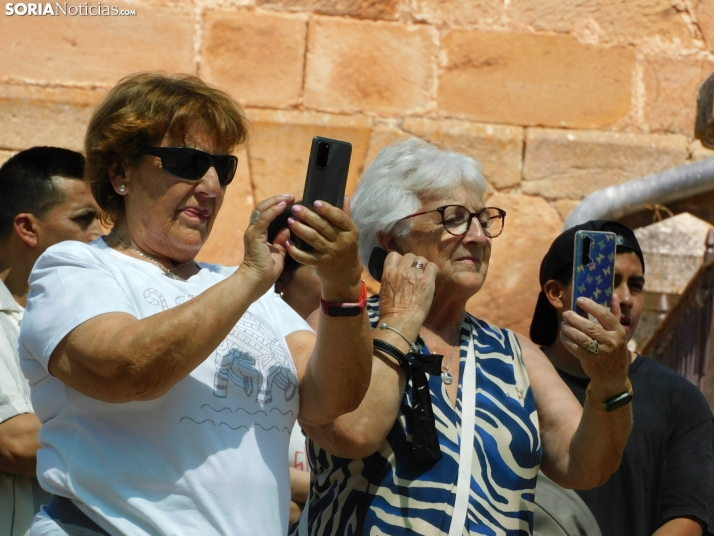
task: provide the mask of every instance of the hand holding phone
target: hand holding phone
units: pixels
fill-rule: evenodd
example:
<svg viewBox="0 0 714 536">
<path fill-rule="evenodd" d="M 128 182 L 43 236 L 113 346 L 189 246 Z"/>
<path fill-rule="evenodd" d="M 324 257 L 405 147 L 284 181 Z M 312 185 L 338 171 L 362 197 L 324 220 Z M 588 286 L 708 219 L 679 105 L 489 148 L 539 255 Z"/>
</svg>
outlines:
<svg viewBox="0 0 714 536">
<path fill-rule="evenodd" d="M 343 204 L 352 150 L 352 145 L 347 142 L 317 136 L 313 138 L 312 143 L 304 191 L 301 204 L 311 209 L 315 201 L 320 200 L 341 208 Z M 311 246 L 298 238 L 296 242 L 297 247 L 305 251 L 311 251 Z"/>
</svg>

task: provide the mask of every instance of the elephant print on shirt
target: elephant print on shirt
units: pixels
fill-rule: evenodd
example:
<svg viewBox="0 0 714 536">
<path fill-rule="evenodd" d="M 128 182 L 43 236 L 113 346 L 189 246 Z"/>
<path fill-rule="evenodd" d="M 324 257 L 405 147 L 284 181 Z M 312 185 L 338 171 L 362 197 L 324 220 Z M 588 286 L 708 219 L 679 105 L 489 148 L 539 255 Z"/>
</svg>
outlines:
<svg viewBox="0 0 714 536">
<path fill-rule="evenodd" d="M 246 312 L 213 353 L 216 367 L 213 396 L 220 398 L 227 398 L 230 381 L 234 383 L 250 398 L 257 388 L 256 401 L 261 404 L 268 404 L 272 402 L 274 389 L 282 390 L 286 402 L 290 401 L 298 391 L 297 379 L 291 368 L 291 358 L 274 330 L 259 316 Z M 169 308 L 166 299 L 158 290 L 149 288 L 144 293 L 144 297 L 150 304 L 160 306 L 164 311 Z M 194 296 L 178 296 L 175 301 L 177 306 L 184 303 Z"/>
<path fill-rule="evenodd" d="M 216 372 L 214 390 L 214 396 L 221 398 L 227 397 L 228 379 L 244 390 L 249 397 L 253 393 L 252 380 L 245 371 L 257 371 L 256 385 L 258 390 L 256 399 L 259 404 L 271 404 L 273 391 L 276 387 L 283 391 L 286 401 L 290 401 L 298 390 L 295 376 L 291 372 L 291 359 L 274 330 L 259 316 L 246 312 L 216 350 Z"/>
</svg>

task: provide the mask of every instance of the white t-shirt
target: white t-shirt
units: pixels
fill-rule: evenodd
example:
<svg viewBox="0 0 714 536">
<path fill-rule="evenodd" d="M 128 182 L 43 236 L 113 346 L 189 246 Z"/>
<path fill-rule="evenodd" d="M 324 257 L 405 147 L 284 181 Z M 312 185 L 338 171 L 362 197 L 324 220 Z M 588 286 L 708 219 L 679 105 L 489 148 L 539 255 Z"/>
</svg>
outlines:
<svg viewBox="0 0 714 536">
<path fill-rule="evenodd" d="M 113 404 L 87 397 L 50 375 L 47 368 L 51 352 L 72 329 L 95 316 L 111 312 L 125 312 L 142 319 L 179 305 L 226 278 L 235 270 L 201 263 L 201 271 L 186 282 L 165 277 L 157 266 L 114 251 L 100 239 L 90 244 L 65 242 L 49 248 L 37 262 L 30 278 L 31 289 L 20 338 L 21 367 L 31 383 L 33 408 L 43 424 L 40 434 L 41 449 L 38 454 L 38 477 L 44 489 L 80 501 L 82 510 L 108 532 L 125 534 L 208 535 L 245 534 L 282 535 L 287 532 L 290 492 L 287 456 L 290 434 L 299 409 L 299 396 L 295 366 L 286 346 L 285 335 L 310 327 L 271 290 L 253 304 L 218 348 L 196 369 L 157 400 Z M 200 317 L 192 329 L 200 338 Z"/>
</svg>

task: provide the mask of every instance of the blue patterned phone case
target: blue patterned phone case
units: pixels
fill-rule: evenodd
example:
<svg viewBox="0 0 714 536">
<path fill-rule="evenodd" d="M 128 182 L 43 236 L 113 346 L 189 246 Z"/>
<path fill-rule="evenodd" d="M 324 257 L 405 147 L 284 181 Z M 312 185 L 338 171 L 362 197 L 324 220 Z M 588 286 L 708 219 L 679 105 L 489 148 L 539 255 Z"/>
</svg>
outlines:
<svg viewBox="0 0 714 536">
<path fill-rule="evenodd" d="M 595 231 L 582 230 L 576 232 L 573 265 L 573 291 L 572 310 L 594 322 L 598 322 L 594 318 L 576 305 L 576 300 L 582 296 L 589 298 L 611 310 L 614 284 L 615 261 L 617 241 L 615 233 Z"/>
</svg>

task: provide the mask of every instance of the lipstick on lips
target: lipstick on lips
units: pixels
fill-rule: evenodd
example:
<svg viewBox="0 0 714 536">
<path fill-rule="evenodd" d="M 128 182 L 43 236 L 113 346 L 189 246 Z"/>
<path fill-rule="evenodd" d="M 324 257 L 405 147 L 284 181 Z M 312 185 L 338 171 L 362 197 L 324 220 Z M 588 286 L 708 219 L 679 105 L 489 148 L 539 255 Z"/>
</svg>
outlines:
<svg viewBox="0 0 714 536">
<path fill-rule="evenodd" d="M 181 210 L 186 213 L 190 216 L 203 220 L 207 220 L 210 215 L 210 211 L 206 209 L 202 209 L 197 207 L 187 207 Z"/>
</svg>

